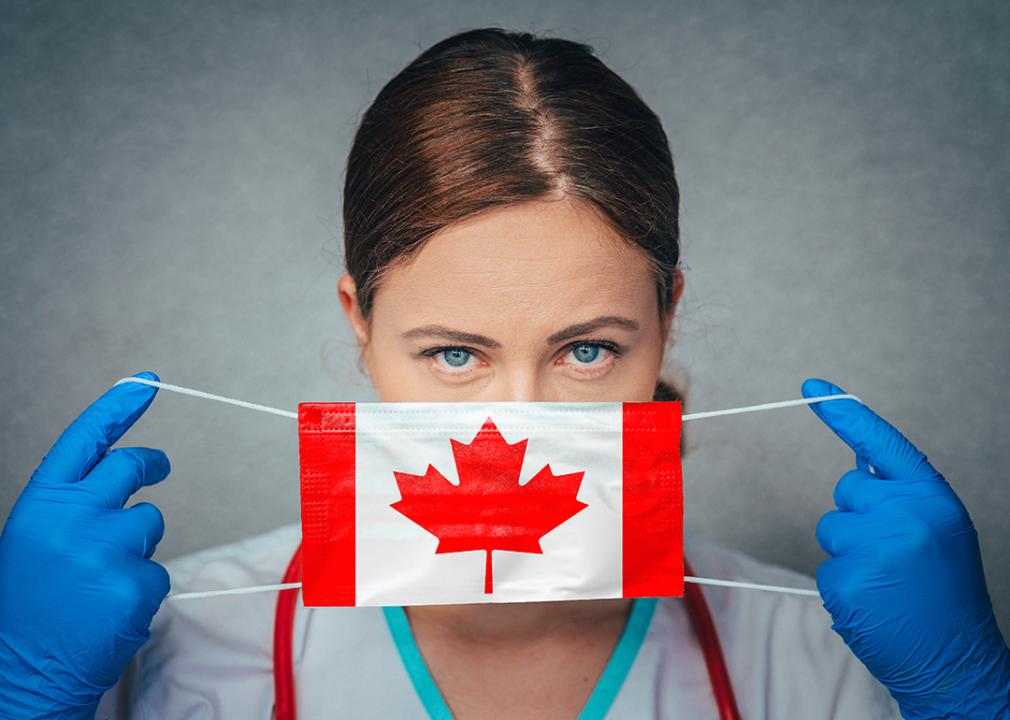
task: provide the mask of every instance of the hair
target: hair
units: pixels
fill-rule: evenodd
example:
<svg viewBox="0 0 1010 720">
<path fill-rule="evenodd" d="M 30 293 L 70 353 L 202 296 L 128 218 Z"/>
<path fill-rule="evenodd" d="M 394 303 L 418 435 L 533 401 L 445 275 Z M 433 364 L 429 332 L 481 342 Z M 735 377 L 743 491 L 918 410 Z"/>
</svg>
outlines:
<svg viewBox="0 0 1010 720">
<path fill-rule="evenodd" d="M 571 198 L 597 214 L 619 236 L 644 251 L 655 279 L 660 323 L 674 310 L 675 273 L 680 270 L 679 190 L 668 140 L 658 116 L 646 105 L 634 89 L 596 57 L 590 44 L 489 27 L 463 31 L 438 42 L 419 55 L 382 88 L 358 125 L 348 157 L 343 200 L 343 220 L 346 269 L 356 282 L 359 307 L 366 322 L 384 273 L 413 257 L 431 236 L 446 226 L 486 209 L 539 199 Z M 654 400 L 684 400 L 679 388 L 660 378 L 654 390 Z"/>
</svg>

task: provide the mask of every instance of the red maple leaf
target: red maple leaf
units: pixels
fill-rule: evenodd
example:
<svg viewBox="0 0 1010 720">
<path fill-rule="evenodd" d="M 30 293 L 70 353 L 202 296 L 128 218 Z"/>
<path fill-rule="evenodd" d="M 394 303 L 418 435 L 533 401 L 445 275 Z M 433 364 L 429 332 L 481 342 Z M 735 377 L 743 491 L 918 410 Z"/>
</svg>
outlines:
<svg viewBox="0 0 1010 720">
<path fill-rule="evenodd" d="M 547 464 L 523 486 L 518 483 L 528 438 L 509 445 L 489 416 L 470 444 L 450 438 L 459 480 L 458 486 L 452 483 L 430 464 L 424 476 L 393 471 L 402 499 L 389 505 L 440 539 L 435 554 L 479 550 L 486 550 L 484 594 L 492 593 L 492 550 L 501 550 L 542 554 L 539 539 L 589 505 L 575 499 L 585 471 L 555 476 Z"/>
</svg>

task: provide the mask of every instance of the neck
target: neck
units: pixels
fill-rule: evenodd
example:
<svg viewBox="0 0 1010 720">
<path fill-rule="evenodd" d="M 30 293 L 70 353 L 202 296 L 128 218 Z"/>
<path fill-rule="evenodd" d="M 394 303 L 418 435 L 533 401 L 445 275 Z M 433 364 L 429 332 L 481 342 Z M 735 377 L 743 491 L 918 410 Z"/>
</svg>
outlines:
<svg viewBox="0 0 1010 720">
<path fill-rule="evenodd" d="M 480 603 L 456 605 L 430 605 L 404 607 L 411 624 L 423 623 L 427 629 L 463 641 L 525 644 L 549 635 L 584 634 L 587 628 L 599 629 L 612 624 L 623 626 L 628 616 L 633 600 L 628 598 L 611 599 L 497 603 Z"/>
</svg>

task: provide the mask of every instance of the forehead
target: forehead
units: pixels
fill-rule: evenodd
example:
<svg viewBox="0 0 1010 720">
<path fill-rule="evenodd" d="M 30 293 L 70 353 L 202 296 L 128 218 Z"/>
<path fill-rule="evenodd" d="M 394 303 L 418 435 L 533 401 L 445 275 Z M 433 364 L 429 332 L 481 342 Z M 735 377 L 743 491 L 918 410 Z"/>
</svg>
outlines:
<svg viewBox="0 0 1010 720">
<path fill-rule="evenodd" d="M 557 201 L 537 201 L 494 209 L 446 227 L 431 238 L 409 263 L 393 268 L 379 286 L 374 299 L 373 321 L 407 328 L 430 322 L 445 324 L 471 331 L 503 334 L 543 330 L 549 332 L 562 323 L 566 325 L 603 314 L 624 314 L 641 318 L 656 313 L 655 284 L 643 251 L 620 239 L 608 225 L 584 206 L 566 199 Z"/>
</svg>

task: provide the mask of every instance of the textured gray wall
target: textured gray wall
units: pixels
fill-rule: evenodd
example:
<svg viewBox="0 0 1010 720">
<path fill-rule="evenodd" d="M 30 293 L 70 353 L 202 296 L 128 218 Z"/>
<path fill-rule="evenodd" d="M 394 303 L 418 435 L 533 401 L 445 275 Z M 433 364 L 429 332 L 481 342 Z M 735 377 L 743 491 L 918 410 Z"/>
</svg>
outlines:
<svg viewBox="0 0 1010 720">
<path fill-rule="evenodd" d="M 1010 631 L 1010 498 L 1005 488 L 1010 451 L 1007 399 L 1010 169 L 1010 3 L 785 2 L 762 9 L 742 0 L 735 3 L 609 3 L 467 2 L 432 4 L 354 3 L 6 3 L 0 25 L 0 184 L 3 370 L 0 518 L 64 425 L 119 377 L 150 368 L 170 382 L 292 410 L 300 400 L 375 400 L 369 381 L 355 371 L 355 350 L 337 301 L 334 282 L 342 271 L 339 205 L 345 158 L 357 119 L 381 85 L 426 46 L 460 29 L 490 24 L 553 33 L 590 43 L 661 114 L 670 138 L 682 183 L 684 251 L 689 270 L 671 371 L 690 373 L 690 411 L 797 398 L 804 377 L 820 375 L 861 396 L 923 449 L 964 499 L 980 531 L 989 583 L 1004 629 Z M 685 474 L 688 529 L 774 562 L 811 573 L 822 558 L 813 530 L 852 454 L 806 407 L 689 423 Z M 122 443 L 163 447 L 173 462 L 172 476 L 136 497 L 158 503 L 168 521 L 159 559 L 268 530 L 298 518 L 297 438 L 289 420 L 163 392 Z"/>
</svg>

